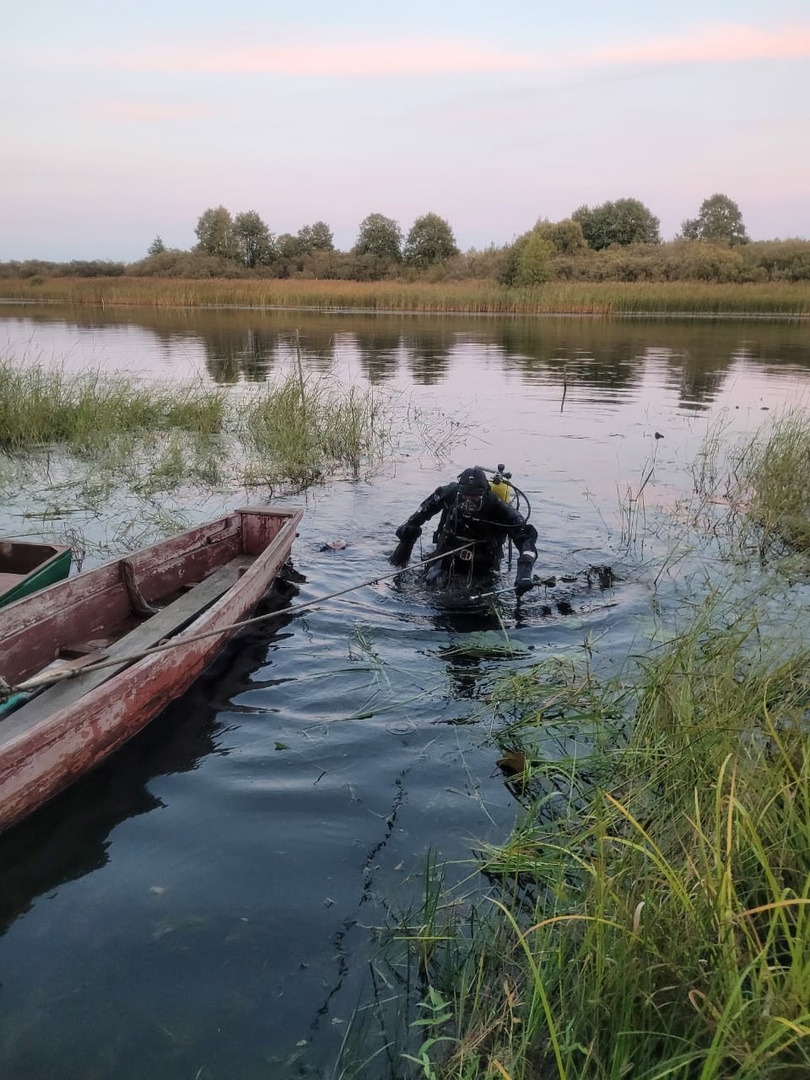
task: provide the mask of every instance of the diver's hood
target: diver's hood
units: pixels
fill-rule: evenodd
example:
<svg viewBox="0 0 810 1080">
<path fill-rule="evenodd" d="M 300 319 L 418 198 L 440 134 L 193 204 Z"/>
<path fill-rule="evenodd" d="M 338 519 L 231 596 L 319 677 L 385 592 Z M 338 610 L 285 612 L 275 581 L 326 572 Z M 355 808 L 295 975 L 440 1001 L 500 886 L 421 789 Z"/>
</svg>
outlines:
<svg viewBox="0 0 810 1080">
<path fill-rule="evenodd" d="M 458 479 L 459 491 L 463 496 L 474 495 L 483 496 L 489 489 L 489 484 L 485 472 L 480 468 L 474 467 L 466 469 L 459 475 Z"/>
</svg>

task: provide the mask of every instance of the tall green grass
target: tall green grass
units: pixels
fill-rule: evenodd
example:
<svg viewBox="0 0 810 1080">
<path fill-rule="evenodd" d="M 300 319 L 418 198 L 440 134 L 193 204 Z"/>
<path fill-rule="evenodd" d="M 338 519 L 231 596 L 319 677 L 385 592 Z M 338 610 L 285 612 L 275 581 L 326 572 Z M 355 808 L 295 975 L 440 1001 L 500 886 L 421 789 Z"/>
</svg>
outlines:
<svg viewBox="0 0 810 1080">
<path fill-rule="evenodd" d="M 392 422 L 385 398 L 377 391 L 339 385 L 326 376 L 316 378 L 295 372 L 246 394 L 196 383 L 163 385 L 93 372 L 71 376 L 60 368 L 43 368 L 0 359 L 0 453 L 5 453 L 5 471 L 10 482 L 13 462 L 27 463 L 33 451 L 60 450 L 81 460 L 90 468 L 90 480 L 100 498 L 115 484 L 123 484 L 140 493 L 149 495 L 185 484 L 255 486 L 271 485 L 274 489 L 301 489 L 344 467 L 357 475 L 364 464 L 373 467 L 390 443 Z"/>
<path fill-rule="evenodd" d="M 806 413 L 796 410 L 778 417 L 736 453 L 732 494 L 735 505 L 743 509 L 749 526 L 747 535 L 754 538 L 760 554 L 764 555 L 775 548 L 810 555 L 810 432 Z"/>
<path fill-rule="evenodd" d="M 719 423 L 708 435 L 693 467 L 695 492 L 706 524 L 717 536 L 724 535 L 728 542 L 728 550 L 738 561 L 753 558 L 761 563 L 770 562 L 778 569 L 805 575 L 810 567 L 810 489 L 805 481 L 810 471 L 810 420 L 803 408 L 795 407 L 775 415 L 754 433 L 730 445 Z M 724 515 L 718 515 L 718 506 L 727 507 Z"/>
<path fill-rule="evenodd" d="M 263 392 L 247 406 L 243 419 L 244 438 L 254 454 L 251 468 L 254 476 L 264 476 L 270 483 L 289 482 L 301 487 L 316 482 L 337 467 L 345 467 L 357 476 L 364 462 L 370 463 L 379 460 L 391 441 L 391 421 L 385 400 L 373 390 L 337 386 L 327 378 L 292 373 L 277 384 L 270 393 Z"/>
<path fill-rule="evenodd" d="M 141 382 L 123 376 L 109 377 L 98 372 L 70 375 L 60 368 L 19 365 L 7 359 L 0 359 L 0 449 L 15 450 L 42 444 L 65 444 L 76 453 L 89 453 L 109 445 L 123 434 L 140 431 L 178 429 L 208 436 L 222 430 L 226 408 L 226 395 L 221 388 L 192 385 L 163 386 Z"/>
<path fill-rule="evenodd" d="M 460 925 L 431 924 L 425 940 L 449 942 L 427 972 L 427 983 L 449 1004 L 439 1033 L 449 1043 L 436 1044 L 430 1064 L 437 1077 L 582 1078 L 756 1078 L 810 1075 L 810 749 L 807 736 L 810 652 L 802 648 L 781 662 L 753 647 L 755 624 L 729 628 L 709 608 L 652 663 L 632 691 L 614 685 L 570 694 L 566 708 L 571 734 L 583 722 L 598 729 L 619 710 L 632 716 L 633 730 L 625 745 L 562 762 L 547 760 L 531 744 L 531 727 L 543 720 L 542 701 L 519 709 L 529 767 L 521 783 L 535 794 L 530 813 L 506 845 L 485 854 L 480 869 L 499 886 L 491 915 L 480 916 L 472 936 Z M 509 715 L 514 741 L 516 715 Z"/>
<path fill-rule="evenodd" d="M 68 303 L 125 306 L 179 307 L 214 306 L 305 308 L 326 311 L 348 310 L 480 314 L 579 314 L 810 315 L 810 282 L 724 284 L 698 281 L 647 282 L 597 281 L 555 281 L 532 287 L 508 288 L 490 280 L 423 282 L 390 281 L 368 282 L 328 280 L 260 280 L 238 279 L 187 280 L 122 277 L 85 279 L 55 278 L 36 283 L 27 280 L 3 279 L 1 291 L 4 298 L 38 299 Z"/>
</svg>

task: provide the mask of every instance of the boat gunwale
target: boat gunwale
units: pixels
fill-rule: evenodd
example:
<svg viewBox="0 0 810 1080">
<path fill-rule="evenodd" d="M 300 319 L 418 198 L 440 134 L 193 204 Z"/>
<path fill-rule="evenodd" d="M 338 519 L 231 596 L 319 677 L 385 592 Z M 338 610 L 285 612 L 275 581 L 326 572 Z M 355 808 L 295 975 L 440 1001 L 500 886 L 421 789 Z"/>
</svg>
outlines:
<svg viewBox="0 0 810 1080">
<path fill-rule="evenodd" d="M 243 533 L 242 522 L 245 515 L 276 518 L 295 518 L 297 524 L 302 514 L 301 510 L 278 510 L 268 507 L 241 507 L 214 519 L 117 557 L 45 587 L 34 594 L 20 598 L 4 608 L 0 633 L 0 675 L 11 685 L 25 680 L 54 659 L 55 655 L 27 664 L 19 655 L 26 655 L 27 641 L 35 642 L 46 624 L 58 646 L 61 630 L 75 608 L 79 618 L 88 618 L 87 635 L 100 634 L 130 613 L 130 601 L 121 577 L 121 567 L 125 562 L 131 567 L 134 575 L 146 575 L 153 578 L 172 574 L 176 568 L 192 557 L 202 561 L 205 550 L 215 543 L 238 539 L 241 545 Z M 111 605 L 109 612 L 102 612 L 103 618 L 95 615 L 92 605 L 102 606 L 105 602 Z"/>
<path fill-rule="evenodd" d="M 7 829 L 84 775 L 150 723 L 169 703 L 187 690 L 238 629 L 235 624 L 249 614 L 274 582 L 290 554 L 303 510 L 274 511 L 250 507 L 231 512 L 238 515 L 264 514 L 285 518 L 274 537 L 225 593 L 172 639 L 176 647 L 147 655 L 128 665 L 69 705 L 16 730 L 13 723 L 14 713 L 0 723 L 0 832 Z M 140 692 L 140 713 L 132 718 L 128 699 Z M 69 741 L 74 748 L 71 752 L 60 744 Z"/>
<path fill-rule="evenodd" d="M 0 587 L 0 608 L 7 608 L 12 604 L 65 579 L 69 575 L 73 555 L 73 551 L 70 545 L 8 538 L 0 538 L 0 581 L 6 579 L 5 584 Z M 26 569 L 13 566 L 15 549 L 23 549 L 28 552 L 39 552 L 47 556 Z M 57 572 L 60 576 L 43 585 L 37 585 L 37 581 Z"/>
</svg>

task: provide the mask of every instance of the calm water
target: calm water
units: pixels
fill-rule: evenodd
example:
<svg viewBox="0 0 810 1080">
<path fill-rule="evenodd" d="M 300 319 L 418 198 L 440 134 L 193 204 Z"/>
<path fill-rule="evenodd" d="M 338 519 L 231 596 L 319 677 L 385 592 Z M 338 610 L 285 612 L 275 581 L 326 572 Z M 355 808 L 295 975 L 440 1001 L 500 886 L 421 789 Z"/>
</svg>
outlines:
<svg viewBox="0 0 810 1080">
<path fill-rule="evenodd" d="M 691 491 L 693 457 L 712 426 L 722 422 L 729 438 L 753 429 L 785 405 L 806 402 L 810 364 L 810 328 L 806 323 L 613 321 L 569 319 L 502 320 L 206 311 L 178 314 L 95 313 L 7 306 L 0 307 L 0 351 L 25 363 L 60 363 L 74 371 L 94 367 L 163 379 L 201 378 L 234 385 L 262 380 L 290 364 L 297 329 L 307 367 L 379 387 L 395 408 L 402 437 L 390 460 L 368 476 L 336 479 L 305 496 L 286 499 L 307 511 L 293 554 L 300 581 L 284 590 L 277 619 L 240 638 L 189 693 L 96 773 L 0 841 L 0 1069 L 6 1077 L 224 1080 L 339 1075 L 340 1045 L 371 1056 L 391 1034 L 393 1013 L 408 1014 L 404 970 L 379 953 L 379 932 L 404 920 L 422 895 L 427 852 L 436 851 L 470 895 L 487 889 L 471 862 L 480 842 L 503 840 L 520 811 L 494 765 L 503 748 L 484 697 L 496 674 L 547 656 L 580 656 L 586 643 L 599 667 L 614 669 L 642 646 L 656 608 L 677 603 L 678 582 L 659 572 L 669 543 L 657 513 Z M 468 465 L 505 463 L 528 496 L 540 537 L 538 571 L 576 579 L 516 606 L 512 595 L 471 604 L 427 594 L 411 574 L 392 581 L 388 563 L 395 529 L 430 491 Z M 0 532 L 47 531 L 5 493 Z M 392 1049 L 351 1075 L 403 1077 L 406 1071 Z M 636 516 L 628 543 L 626 492 L 636 492 L 651 468 L 643 515 Z M 613 567 L 618 583 L 603 593 L 583 572 L 603 563 Z M 295 616 L 293 605 L 356 585 L 360 588 Z M 507 635 L 521 655 L 513 660 L 485 658 Z M 219 493 L 221 507 L 245 502 L 245 492 Z M 321 550 L 338 537 L 349 542 L 344 551 Z"/>
</svg>

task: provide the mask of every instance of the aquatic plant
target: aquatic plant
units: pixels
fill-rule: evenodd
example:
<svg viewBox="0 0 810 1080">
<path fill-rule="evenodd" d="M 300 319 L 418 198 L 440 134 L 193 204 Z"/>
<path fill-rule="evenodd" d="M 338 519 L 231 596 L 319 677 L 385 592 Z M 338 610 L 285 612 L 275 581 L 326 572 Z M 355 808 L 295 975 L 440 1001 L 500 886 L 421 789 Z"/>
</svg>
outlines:
<svg viewBox="0 0 810 1080">
<path fill-rule="evenodd" d="M 708 433 L 693 468 L 695 491 L 705 527 L 713 530 L 716 536 L 726 536 L 728 549 L 740 560 L 754 556 L 762 563 L 770 561 L 774 568 L 806 575 L 810 553 L 810 494 L 806 482 L 810 461 L 810 419 L 803 409 L 793 408 L 776 415 L 752 434 L 732 442 L 724 436 L 724 424 L 720 422 Z"/>
<path fill-rule="evenodd" d="M 341 385 L 326 375 L 304 377 L 301 369 L 252 389 L 211 387 L 198 383 L 164 385 L 94 372 L 71 376 L 59 367 L 47 368 L 0 358 L 0 483 L 6 504 L 15 503 L 18 516 L 57 530 L 68 522 L 78 551 L 116 554 L 139 530 L 138 521 L 149 522 L 149 543 L 179 527 L 175 522 L 196 504 L 206 505 L 213 497 L 218 513 L 223 492 L 260 487 L 272 492 L 302 490 L 343 468 L 356 477 L 363 468 L 373 469 L 392 443 L 393 422 L 385 394 Z M 125 535 L 97 537 L 105 519 L 125 523 Z M 155 516 L 154 507 L 162 499 L 165 507 Z"/>
<path fill-rule="evenodd" d="M 480 915 L 473 935 L 441 905 L 432 905 L 446 920 L 430 928 L 431 937 L 445 941 L 443 960 L 435 958 L 427 983 L 447 1002 L 441 1035 L 453 1039 L 449 1055 L 438 1043 L 427 1048 L 437 1076 L 692 1077 L 801 1075 L 810 1065 L 810 763 L 806 720 L 810 706 L 809 653 L 797 644 L 792 653 L 762 646 L 754 618 L 732 627 L 714 601 L 697 613 L 695 621 L 644 667 L 643 678 L 631 689 L 614 684 L 595 687 L 592 679 L 570 683 L 562 699 L 557 695 L 556 722 L 599 728 L 619 711 L 633 721 L 625 743 L 617 743 L 615 728 L 587 754 L 554 761 L 537 746 L 526 752 L 533 798 L 529 812 L 504 847 L 483 850 L 480 868 L 496 887 L 492 913 Z M 540 671 L 534 701 L 518 687 L 524 737 L 547 716 L 541 704 L 551 688 Z M 499 701 L 512 700 L 508 677 L 499 689 Z"/>
<path fill-rule="evenodd" d="M 70 376 L 61 367 L 47 368 L 0 359 L 0 449 L 6 453 L 4 472 L 10 471 L 10 457 L 59 448 L 92 464 L 94 477 L 122 478 L 142 491 L 166 490 L 183 483 L 217 484 L 226 478 L 248 486 L 259 484 L 306 486 L 342 466 L 357 473 L 363 463 L 376 460 L 388 444 L 391 419 L 382 393 L 339 385 L 325 376 L 304 378 L 300 372 L 265 385 L 251 395 L 231 395 L 227 389 L 197 383 L 164 385 L 94 372 Z M 261 462 L 245 459 L 251 451 L 262 454 Z"/>
<path fill-rule="evenodd" d="M 777 417 L 757 433 L 750 441 L 738 448 L 734 456 L 732 497 L 735 505 L 742 508 L 748 527 L 746 536 L 749 540 L 753 533 L 759 553 L 763 557 L 775 549 L 808 555 L 810 551 L 810 492 L 806 480 L 810 472 L 810 421 L 804 412 L 794 410 Z"/>
<path fill-rule="evenodd" d="M 267 484 L 290 484 L 303 487 L 318 481 L 337 466 L 347 467 L 357 476 L 364 462 L 372 464 L 383 455 L 391 437 L 391 422 L 385 399 L 372 389 L 362 390 L 356 387 L 342 387 L 327 377 L 304 376 L 298 371 L 289 374 L 278 383 L 259 392 L 244 408 L 240 423 L 243 440 L 253 453 L 261 455 L 261 462 L 254 459 L 249 468 L 253 477 L 262 475 Z"/>
<path fill-rule="evenodd" d="M 310 309 L 320 311 L 353 311 L 491 314 L 590 314 L 783 315 L 799 316 L 810 314 L 810 283 L 806 281 L 714 281 L 710 272 L 701 280 L 648 280 L 643 272 L 628 279 L 608 272 L 589 280 L 554 280 L 531 286 L 505 287 L 490 279 L 426 281 L 387 280 L 370 282 L 341 280 L 210 278 L 204 280 L 139 278 L 49 278 L 34 285 L 31 280 L 3 279 L 2 294 L 7 299 L 43 299 L 71 303 L 132 307 L 178 308 L 203 306 Z"/>
<path fill-rule="evenodd" d="M 109 376 L 95 370 L 72 376 L 62 368 L 16 363 L 8 358 L 0 358 L 0 449 L 8 452 L 43 445 L 63 444 L 76 454 L 91 455 L 110 449 L 122 435 L 140 431 L 175 429 L 206 435 L 223 430 L 227 397 L 222 388 L 198 384 L 167 384 L 147 383 L 124 376 Z"/>
</svg>

